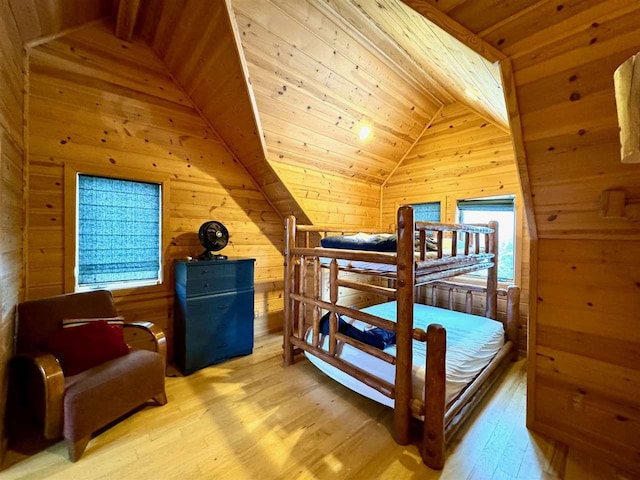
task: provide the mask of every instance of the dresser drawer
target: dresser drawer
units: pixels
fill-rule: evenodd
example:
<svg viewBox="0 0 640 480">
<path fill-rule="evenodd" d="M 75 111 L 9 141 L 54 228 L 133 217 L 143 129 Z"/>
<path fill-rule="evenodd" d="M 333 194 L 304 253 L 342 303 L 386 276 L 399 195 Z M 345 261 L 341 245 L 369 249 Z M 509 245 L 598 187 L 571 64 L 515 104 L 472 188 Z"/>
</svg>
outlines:
<svg viewBox="0 0 640 480">
<path fill-rule="evenodd" d="M 201 297 L 188 300 L 186 312 L 189 319 L 185 339 L 186 349 L 189 353 L 184 366 L 184 371 L 189 373 L 203 366 L 219 362 L 235 356 L 250 354 L 253 348 L 253 341 L 254 327 L 253 322 L 254 294 L 252 289 L 239 292 L 224 293 L 207 297 Z"/>
<path fill-rule="evenodd" d="M 188 275 L 186 281 L 186 292 L 187 296 L 196 296 L 214 293 L 247 289 L 253 287 L 253 262 L 222 262 L 219 264 L 213 265 L 209 264 L 205 265 L 188 265 Z"/>
</svg>

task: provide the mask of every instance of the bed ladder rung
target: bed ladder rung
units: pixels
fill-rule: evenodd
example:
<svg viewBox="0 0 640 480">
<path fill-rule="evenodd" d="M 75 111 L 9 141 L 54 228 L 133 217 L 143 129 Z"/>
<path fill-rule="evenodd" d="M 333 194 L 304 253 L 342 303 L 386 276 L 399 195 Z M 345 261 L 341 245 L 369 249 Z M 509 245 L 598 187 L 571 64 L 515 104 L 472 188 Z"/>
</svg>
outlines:
<svg viewBox="0 0 640 480">
<path fill-rule="evenodd" d="M 377 348 L 361 342 L 341 333 L 336 333 L 336 339 L 352 346 L 367 353 L 380 359 L 390 364 L 395 365 L 396 363 L 395 357 Z"/>
</svg>

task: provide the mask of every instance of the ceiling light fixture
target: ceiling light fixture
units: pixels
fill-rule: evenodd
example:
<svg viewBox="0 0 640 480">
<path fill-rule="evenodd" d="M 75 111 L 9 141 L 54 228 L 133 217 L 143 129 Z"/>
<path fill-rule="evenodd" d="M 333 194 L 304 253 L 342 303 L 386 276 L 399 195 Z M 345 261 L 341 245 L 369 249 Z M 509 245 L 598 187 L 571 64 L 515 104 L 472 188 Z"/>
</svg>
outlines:
<svg viewBox="0 0 640 480">
<path fill-rule="evenodd" d="M 364 125 L 360 127 L 359 132 L 359 136 L 360 140 L 366 140 L 371 134 L 371 127 L 367 126 L 368 125 Z"/>
</svg>

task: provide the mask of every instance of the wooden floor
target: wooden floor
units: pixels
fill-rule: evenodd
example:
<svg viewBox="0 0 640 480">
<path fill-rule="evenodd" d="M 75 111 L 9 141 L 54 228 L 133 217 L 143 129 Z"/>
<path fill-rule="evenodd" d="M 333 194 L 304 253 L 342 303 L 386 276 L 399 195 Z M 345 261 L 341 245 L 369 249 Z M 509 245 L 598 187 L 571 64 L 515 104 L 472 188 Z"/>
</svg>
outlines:
<svg viewBox="0 0 640 480">
<path fill-rule="evenodd" d="M 254 354 L 202 370 L 188 377 L 167 378 L 168 405 L 161 407 L 149 406 L 108 429 L 92 440 L 80 462 L 69 463 L 64 443 L 60 442 L 28 457 L 10 449 L 5 462 L 5 470 L 0 473 L 1 479 L 209 479 L 213 478 L 248 479 L 336 479 L 345 478 L 368 479 L 630 479 L 611 466 L 593 461 L 588 456 L 528 432 L 525 427 L 525 363 L 521 361 L 515 364 L 453 441 L 443 471 L 435 472 L 423 465 L 415 445 L 399 446 L 391 438 L 392 411 L 351 392 L 323 375 L 304 358 L 288 369 L 281 366 L 280 336 L 270 336 L 257 343 Z"/>
</svg>

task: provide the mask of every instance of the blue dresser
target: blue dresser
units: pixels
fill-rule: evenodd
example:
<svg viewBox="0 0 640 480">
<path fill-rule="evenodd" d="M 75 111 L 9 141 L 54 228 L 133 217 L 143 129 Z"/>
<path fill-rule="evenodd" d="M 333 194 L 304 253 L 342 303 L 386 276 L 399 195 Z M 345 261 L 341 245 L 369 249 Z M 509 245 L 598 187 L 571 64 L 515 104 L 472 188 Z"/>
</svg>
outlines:
<svg viewBox="0 0 640 480">
<path fill-rule="evenodd" d="M 175 268 L 174 358 L 177 365 L 186 376 L 208 365 L 221 362 L 235 356 L 251 354 L 253 349 L 254 331 L 254 259 L 230 259 L 228 260 L 196 261 L 176 261 Z"/>
</svg>

